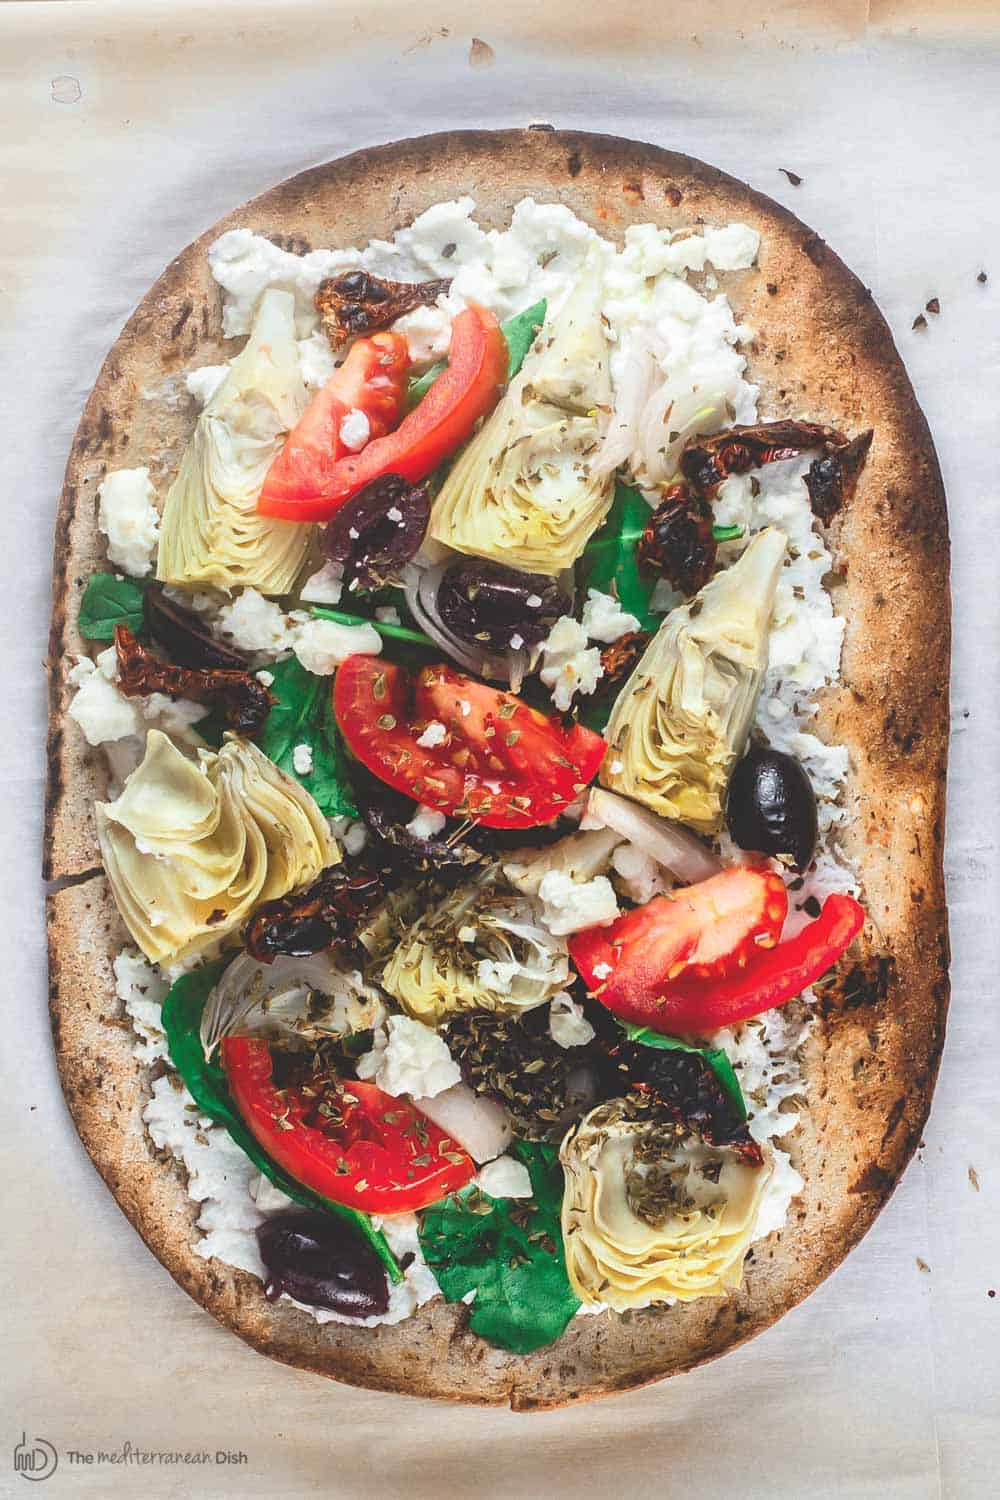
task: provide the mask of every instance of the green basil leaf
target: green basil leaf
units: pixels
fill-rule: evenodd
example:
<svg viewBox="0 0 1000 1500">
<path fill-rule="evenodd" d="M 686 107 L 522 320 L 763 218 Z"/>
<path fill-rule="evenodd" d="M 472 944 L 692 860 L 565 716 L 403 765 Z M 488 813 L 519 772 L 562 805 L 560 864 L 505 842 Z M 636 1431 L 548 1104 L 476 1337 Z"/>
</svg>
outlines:
<svg viewBox="0 0 1000 1500">
<path fill-rule="evenodd" d="M 173 1064 L 199 1109 L 227 1132 L 260 1171 L 286 1195 L 306 1207 L 329 1213 L 351 1225 L 375 1250 L 393 1281 L 402 1281 L 401 1270 L 382 1232 L 374 1230 L 369 1216 L 322 1197 L 296 1182 L 265 1152 L 243 1122 L 230 1095 L 223 1070 L 218 1064 L 205 1058 L 200 1036 L 201 1018 L 208 995 L 229 960 L 222 959 L 185 974 L 174 983 L 164 1001 L 160 1017 Z"/>
<path fill-rule="evenodd" d="M 727 1053 L 723 1049 L 701 1047 L 655 1031 L 647 1027 L 639 1027 L 629 1023 L 620 1022 L 629 1040 L 639 1044 L 662 1050 L 677 1050 L 701 1056 L 714 1073 L 741 1121 L 747 1121 L 747 1109 L 740 1085 Z"/>
<path fill-rule="evenodd" d="M 547 309 L 546 299 L 540 301 L 504 322 L 501 327 L 508 345 L 508 382 L 518 373 L 539 329 L 543 324 Z M 409 409 L 415 408 L 424 397 L 434 382 L 447 366 L 447 360 L 441 360 L 418 377 L 409 382 L 407 400 Z"/>
<path fill-rule="evenodd" d="M 143 630 L 143 603 L 144 583 L 129 577 L 116 578 L 112 573 L 96 572 L 90 575 L 81 601 L 78 618 L 78 627 L 81 635 L 88 640 L 113 641 L 116 626 L 123 623 L 136 635 Z"/>
<path fill-rule="evenodd" d="M 718 543 L 723 543 L 741 538 L 744 534 L 745 529 L 742 525 L 712 525 L 713 539 Z"/>
<path fill-rule="evenodd" d="M 495 1346 L 522 1354 L 557 1340 L 580 1305 L 568 1282 L 560 1219 L 564 1177 L 555 1148 L 541 1143 L 515 1142 L 510 1152 L 528 1168 L 533 1190 L 532 1200 L 495 1199 L 472 1186 L 426 1210 L 419 1229 L 420 1244 L 447 1301 L 456 1302 L 475 1289 L 470 1318 L 471 1329 Z"/>
<path fill-rule="evenodd" d="M 310 674 L 293 656 L 270 667 L 274 680 L 269 690 L 275 700 L 256 742 L 263 753 L 307 790 L 327 817 L 357 816 L 357 809 L 351 793 L 342 739 L 332 711 L 331 679 Z M 294 769 L 294 750 L 300 744 L 307 744 L 312 752 L 312 771 L 299 775 Z"/>
<path fill-rule="evenodd" d="M 664 617 L 650 610 L 649 603 L 656 580 L 640 573 L 636 552 L 637 545 L 651 514 L 651 509 L 638 490 L 617 482 L 612 506 L 605 521 L 587 545 L 578 566 L 581 589 L 594 588 L 617 597 L 623 609 L 636 617 L 642 629 L 656 632 Z"/>
</svg>

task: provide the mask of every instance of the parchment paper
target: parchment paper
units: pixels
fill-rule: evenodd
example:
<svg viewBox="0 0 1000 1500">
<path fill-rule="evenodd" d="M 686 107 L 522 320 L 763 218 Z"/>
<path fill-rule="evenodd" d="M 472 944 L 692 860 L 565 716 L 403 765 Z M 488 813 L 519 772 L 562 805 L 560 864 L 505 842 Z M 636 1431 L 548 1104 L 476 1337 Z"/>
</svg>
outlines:
<svg viewBox="0 0 1000 1500">
<path fill-rule="evenodd" d="M 1000 1256 L 997 1048 L 1000 596 L 996 448 L 1000 236 L 997 8 L 948 9 L 893 0 L 818 6 L 809 31 L 800 4 L 744 5 L 621 0 L 613 6 L 512 0 L 481 10 L 441 2 L 137 4 L 72 3 L 0 6 L 0 332 L 5 367 L 0 393 L 5 843 L 0 888 L 7 931 L 0 1172 L 5 1183 L 1 1494 L 28 1493 L 12 1462 L 19 1439 L 52 1443 L 59 1465 L 42 1494 L 90 1496 L 530 1497 L 664 1495 L 914 1500 L 995 1495 L 1000 1412 Z M 538 120 L 649 139 L 708 159 L 788 204 L 827 239 L 870 286 L 891 323 L 938 442 L 952 509 L 956 628 L 949 862 L 955 993 L 946 1057 L 926 1143 L 874 1230 L 833 1279 L 771 1332 L 710 1368 L 624 1398 L 540 1417 L 456 1409 L 357 1392 L 278 1367 L 248 1351 L 177 1290 L 122 1219 L 77 1142 L 57 1087 L 47 1028 L 39 862 L 45 655 L 52 521 L 71 433 L 102 358 L 128 313 L 168 260 L 221 213 L 290 173 L 358 146 L 450 126 L 526 124 Z M 206 1466 L 73 1461 L 71 1453 L 123 1448 L 211 1453 Z M 935 295 L 942 310 L 915 333 L 912 320 Z M 246 1463 L 215 1463 L 218 1449 L 245 1453 Z"/>
</svg>

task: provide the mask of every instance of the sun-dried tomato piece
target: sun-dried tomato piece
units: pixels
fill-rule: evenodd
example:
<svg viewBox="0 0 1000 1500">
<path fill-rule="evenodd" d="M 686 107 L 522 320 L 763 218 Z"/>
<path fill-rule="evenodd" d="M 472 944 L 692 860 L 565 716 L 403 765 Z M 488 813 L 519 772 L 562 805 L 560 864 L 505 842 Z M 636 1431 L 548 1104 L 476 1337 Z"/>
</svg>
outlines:
<svg viewBox="0 0 1000 1500">
<path fill-rule="evenodd" d="M 128 697 L 158 692 L 174 698 L 183 697 L 219 709 L 227 727 L 240 735 L 251 736 L 259 731 L 266 719 L 274 700 L 263 684 L 248 672 L 225 669 L 197 669 L 173 665 L 162 661 L 146 649 L 125 625 L 117 625 L 114 633 L 118 667 L 118 687 Z"/>
<path fill-rule="evenodd" d="M 817 457 L 804 477 L 813 512 L 824 524 L 828 524 L 844 503 L 852 498 L 873 439 L 873 430 L 869 429 L 843 446 Z"/>
<path fill-rule="evenodd" d="M 300 892 L 263 904 L 250 919 L 243 936 L 247 952 L 259 962 L 269 963 L 279 955 L 306 956 L 323 950 L 350 933 L 358 921 L 384 894 L 384 885 L 380 875 L 368 869 L 348 870 L 343 864 L 326 869 L 313 884 Z"/>
<path fill-rule="evenodd" d="M 641 566 L 659 573 L 684 594 L 695 594 L 711 578 L 716 558 L 717 546 L 713 533 L 713 517 L 707 499 L 683 482 L 669 487 L 644 529 L 637 548 L 637 557 Z"/>
<path fill-rule="evenodd" d="M 874 435 L 871 429 L 851 440 L 841 431 L 819 424 L 790 420 L 778 421 L 729 428 L 711 437 L 697 439 L 686 445 L 680 457 L 680 469 L 693 490 L 706 499 L 712 499 L 724 479 L 776 461 L 792 458 L 815 448 L 821 451 L 805 478 L 815 514 L 826 524 L 853 493 Z"/>
<path fill-rule="evenodd" d="M 439 279 L 417 283 L 397 282 L 378 277 L 362 270 L 356 270 L 322 281 L 315 295 L 315 304 L 331 343 L 338 344 L 347 338 L 387 328 L 399 318 L 420 306 L 431 305 L 451 287 L 451 279 Z"/>
<path fill-rule="evenodd" d="M 617 689 L 631 674 L 644 652 L 652 636 L 650 632 L 639 630 L 626 633 L 601 651 L 602 676 L 599 681 L 599 690 Z"/>
</svg>

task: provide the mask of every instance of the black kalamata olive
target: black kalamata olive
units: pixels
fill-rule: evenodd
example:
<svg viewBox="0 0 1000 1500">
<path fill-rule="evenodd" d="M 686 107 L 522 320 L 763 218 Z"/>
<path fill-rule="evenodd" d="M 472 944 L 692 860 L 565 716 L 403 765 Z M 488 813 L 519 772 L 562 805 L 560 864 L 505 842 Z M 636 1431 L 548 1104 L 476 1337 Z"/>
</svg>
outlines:
<svg viewBox="0 0 1000 1500">
<path fill-rule="evenodd" d="M 813 858 L 818 834 L 816 799 L 809 778 L 800 763 L 793 756 L 753 742 L 733 773 L 729 788 L 726 813 L 728 828 L 735 842 L 742 848 L 774 856 L 789 856 L 798 870 L 804 870 Z"/>
<path fill-rule="evenodd" d="M 517 649 L 516 642 L 529 646 L 536 645 L 546 637 L 556 620 L 570 611 L 571 599 L 554 579 L 545 575 L 523 572 L 492 561 L 467 557 L 451 565 L 442 576 L 437 595 L 438 610 L 444 625 L 462 640 L 497 650 Z"/>
<path fill-rule="evenodd" d="M 321 547 L 326 556 L 343 564 L 345 589 L 376 589 L 397 578 L 405 565 L 418 551 L 425 535 L 430 515 L 430 499 L 425 487 L 411 484 L 397 474 L 386 474 L 368 484 L 341 508 L 327 526 L 322 536 Z"/>
<path fill-rule="evenodd" d="M 248 659 L 242 653 L 217 641 L 197 615 L 168 599 L 158 583 L 148 583 L 143 593 L 143 612 L 146 631 L 164 650 L 173 662 L 182 667 L 198 669 L 248 670 Z"/>
<path fill-rule="evenodd" d="M 268 1301 L 276 1301 L 283 1292 L 306 1305 L 324 1308 L 351 1317 L 362 1318 L 386 1312 L 389 1301 L 389 1289 L 385 1270 L 374 1249 L 343 1221 L 320 1213 L 291 1212 L 268 1218 L 257 1230 L 258 1246 L 267 1271 L 265 1294 Z"/>
</svg>

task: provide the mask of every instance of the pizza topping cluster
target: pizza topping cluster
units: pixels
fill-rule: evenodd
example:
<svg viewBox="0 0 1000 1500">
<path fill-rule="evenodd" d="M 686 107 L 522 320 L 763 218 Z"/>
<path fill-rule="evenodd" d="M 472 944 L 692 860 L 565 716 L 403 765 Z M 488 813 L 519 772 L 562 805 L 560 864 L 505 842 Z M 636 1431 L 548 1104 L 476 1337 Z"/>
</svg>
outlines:
<svg viewBox="0 0 1000 1500">
<path fill-rule="evenodd" d="M 438 205 L 390 243 L 299 258 L 243 230 L 222 237 L 209 257 L 226 294 L 224 332 L 249 338 L 230 366 L 190 378 L 205 403 L 164 504 L 154 584 L 147 544 L 131 576 L 91 580 L 79 626 L 115 650 L 73 670 L 90 701 L 70 708 L 94 741 L 111 740 L 120 795 L 97 809 L 103 857 L 121 915 L 139 949 L 175 981 L 157 985 L 168 1057 L 216 1132 L 228 1131 L 256 1173 L 240 1227 L 270 1298 L 286 1295 L 321 1318 L 396 1322 L 433 1294 L 471 1301 L 471 1328 L 506 1348 L 524 1351 L 556 1338 L 580 1306 L 620 1310 L 723 1294 L 739 1285 L 749 1244 L 778 1223 L 801 1181 L 773 1138 L 797 1069 L 748 1071 L 752 1049 L 792 1045 L 804 990 L 839 960 L 865 919 L 832 845 L 846 760 L 807 728 L 816 693 L 836 677 L 843 628 L 821 583 L 833 563 L 823 532 L 860 482 L 872 435 L 796 420 L 759 421 L 736 322 L 717 274 L 753 266 L 760 242 L 748 226 L 679 232 L 637 225 L 619 251 L 561 206 L 525 201 L 506 232 L 482 231 L 462 205 Z M 189 702 L 212 710 L 143 742 L 141 724 Z M 146 1114 L 153 1139 L 183 1154 L 161 1089 Z M 128 539 L 109 475 L 104 519 L 118 560 Z"/>
</svg>

